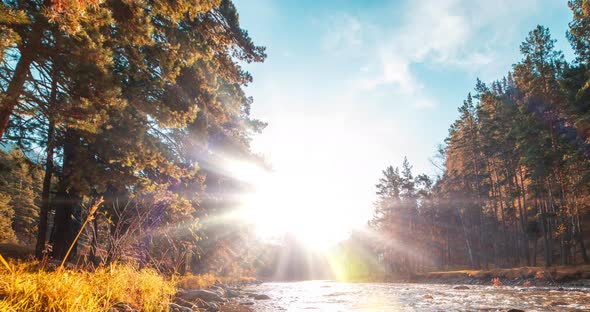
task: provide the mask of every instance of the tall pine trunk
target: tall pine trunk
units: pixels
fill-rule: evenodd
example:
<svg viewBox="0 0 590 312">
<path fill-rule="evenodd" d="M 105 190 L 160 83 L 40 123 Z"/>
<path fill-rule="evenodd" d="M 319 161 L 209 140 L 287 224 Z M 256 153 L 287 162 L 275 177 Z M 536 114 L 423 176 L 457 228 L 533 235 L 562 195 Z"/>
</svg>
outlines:
<svg viewBox="0 0 590 312">
<path fill-rule="evenodd" d="M 583 235 L 583 231 L 581 225 L 579 212 L 578 211 L 576 219 L 577 227 L 577 239 L 579 243 L 580 251 L 582 258 L 583 262 L 586 263 L 590 263 L 590 259 L 587 253 L 586 249 Z"/>
<path fill-rule="evenodd" d="M 462 227 L 465 240 L 466 248 L 467 248 L 470 265 L 472 269 L 477 269 L 472 248 L 472 243 L 471 245 L 469 234 L 465 224 L 464 219 L 461 213 L 457 207 L 457 213 Z"/>
<path fill-rule="evenodd" d="M 48 224 L 48 217 L 50 209 L 50 202 L 51 180 L 53 176 L 54 166 L 55 131 L 55 123 L 53 119 L 53 111 L 55 108 L 57 96 L 57 79 L 56 75 L 57 71 L 54 66 L 51 85 L 51 91 L 48 106 L 48 126 L 47 141 L 46 162 L 43 182 L 42 186 L 41 203 L 39 221 L 35 254 L 38 259 L 42 258 L 47 238 Z"/>
<path fill-rule="evenodd" d="M 73 242 L 79 228 L 80 208 L 82 198 L 78 185 L 73 181 L 73 173 L 75 160 L 77 156 L 77 150 L 81 141 L 75 130 L 67 129 L 65 133 L 63 151 L 63 175 L 58 187 L 58 191 L 55 199 L 56 205 L 56 212 L 54 226 L 52 234 L 53 253 L 52 254 L 54 258 L 63 259 L 68 249 Z M 72 256 L 76 254 L 76 245 L 71 252 Z"/>
<path fill-rule="evenodd" d="M 48 224 L 48 218 L 50 207 L 50 201 L 51 181 L 53 174 L 54 138 L 55 127 L 52 121 L 50 121 L 48 133 L 47 149 L 46 164 L 42 188 L 41 201 L 42 201 L 40 210 L 39 221 L 35 254 L 38 259 L 42 258 L 47 238 Z"/>
</svg>

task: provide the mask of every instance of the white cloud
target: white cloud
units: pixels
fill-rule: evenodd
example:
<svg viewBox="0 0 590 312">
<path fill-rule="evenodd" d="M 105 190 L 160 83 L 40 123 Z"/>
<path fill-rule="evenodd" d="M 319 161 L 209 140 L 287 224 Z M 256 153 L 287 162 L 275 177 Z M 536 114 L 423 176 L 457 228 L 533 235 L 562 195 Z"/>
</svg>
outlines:
<svg viewBox="0 0 590 312">
<path fill-rule="evenodd" d="M 397 85 L 402 93 L 407 94 L 415 94 L 420 88 L 417 82 L 410 71 L 409 67 L 410 63 L 405 58 L 401 57 L 397 54 L 392 53 L 388 50 L 382 50 L 378 57 L 380 64 L 379 68 L 381 72 L 379 76 L 366 78 L 360 80 L 358 85 L 361 90 L 373 90 L 382 85 L 387 84 Z M 371 71 L 369 70 L 365 72 L 371 73 Z"/>
<path fill-rule="evenodd" d="M 470 31 L 467 19 L 454 10 L 457 1 L 451 0 L 438 0 L 434 1 L 413 1 L 406 10 L 402 25 L 394 38 L 393 46 L 399 50 L 390 52 L 395 53 L 400 53 L 406 57 L 410 62 L 422 61 L 431 58 L 438 62 L 444 62 L 455 57 L 458 49 L 468 36 Z"/>
<path fill-rule="evenodd" d="M 356 54 L 366 61 L 352 83 L 360 92 L 373 91 L 380 87 L 392 87 L 391 92 L 415 98 L 414 106 L 420 108 L 436 106 L 436 101 L 428 97 L 422 82 L 412 68 L 413 64 L 427 64 L 465 70 L 472 73 L 479 73 L 491 70 L 489 65 L 494 64 L 499 57 L 495 48 L 511 30 L 506 27 L 498 27 L 502 21 L 513 21 L 524 12 L 532 15 L 538 7 L 541 0 L 526 0 L 518 1 L 508 0 L 486 1 L 458 0 L 430 0 L 412 1 L 408 0 L 396 8 L 404 13 L 390 28 L 378 27 L 372 21 L 341 13 L 337 18 L 332 18 L 324 39 L 324 46 L 336 55 L 344 52 Z"/>
<path fill-rule="evenodd" d="M 363 33 L 365 30 L 359 20 L 355 17 L 348 14 L 339 14 L 330 18 L 329 19 L 327 29 L 323 37 L 322 44 L 322 49 L 338 53 L 352 47 L 359 47 L 363 42 Z"/>
</svg>

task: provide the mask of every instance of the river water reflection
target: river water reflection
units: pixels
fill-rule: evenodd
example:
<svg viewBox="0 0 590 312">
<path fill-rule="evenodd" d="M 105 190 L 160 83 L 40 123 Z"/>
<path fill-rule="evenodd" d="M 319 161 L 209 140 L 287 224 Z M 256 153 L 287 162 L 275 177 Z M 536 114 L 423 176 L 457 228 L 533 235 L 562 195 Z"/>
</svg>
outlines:
<svg viewBox="0 0 590 312">
<path fill-rule="evenodd" d="M 518 309 L 526 311 L 590 311 L 590 288 L 568 288 L 564 289 L 510 286 L 499 287 L 470 285 L 464 290 L 454 290 L 452 285 L 429 284 L 373 283 L 344 283 L 328 281 L 302 281 L 304 282 L 266 283 L 248 287 L 248 291 L 271 296 L 271 300 L 255 301 L 252 307 L 257 311 L 325 311 L 329 312 L 344 311 L 506 311 L 510 309 Z"/>
</svg>

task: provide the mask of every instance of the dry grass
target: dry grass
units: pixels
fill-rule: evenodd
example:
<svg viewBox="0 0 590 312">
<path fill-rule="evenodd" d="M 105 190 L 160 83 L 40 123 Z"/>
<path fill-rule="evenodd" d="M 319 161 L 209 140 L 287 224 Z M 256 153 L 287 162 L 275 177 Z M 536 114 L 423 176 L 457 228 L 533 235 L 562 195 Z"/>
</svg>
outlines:
<svg viewBox="0 0 590 312">
<path fill-rule="evenodd" d="M 251 283 L 256 281 L 256 279 L 252 277 L 247 276 L 235 277 L 222 277 L 211 274 L 193 275 L 189 274 L 179 278 L 176 284 L 179 287 L 185 289 L 206 289 L 212 287 L 217 282 L 224 284 L 236 284 Z"/>
<path fill-rule="evenodd" d="M 94 271 L 68 270 L 45 271 L 40 269 L 37 263 L 23 263 L 19 264 L 9 264 L 10 268 L 0 265 L 0 311 L 84 311 L 88 312 L 99 311 L 105 311 L 120 302 L 142 311 L 167 311 L 171 297 L 175 292 L 174 283 L 165 279 L 155 271 L 150 269 L 139 270 L 130 265 L 113 265 L 99 268 Z"/>
<path fill-rule="evenodd" d="M 203 275 L 187 275 L 180 278 L 177 284 L 180 288 L 189 289 L 208 288 L 214 285 L 218 279 L 213 275 L 211 274 L 205 274 Z"/>
<path fill-rule="evenodd" d="M 233 279 L 231 279 L 227 282 L 236 283 L 252 283 L 257 281 L 258 280 L 254 277 L 250 276 L 241 276 L 241 277 Z"/>
</svg>

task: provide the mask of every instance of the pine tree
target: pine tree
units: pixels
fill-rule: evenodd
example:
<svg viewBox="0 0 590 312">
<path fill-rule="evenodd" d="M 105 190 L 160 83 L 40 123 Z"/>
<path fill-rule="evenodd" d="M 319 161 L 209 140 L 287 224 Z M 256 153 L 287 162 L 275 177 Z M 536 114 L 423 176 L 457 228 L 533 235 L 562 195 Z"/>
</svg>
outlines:
<svg viewBox="0 0 590 312">
<path fill-rule="evenodd" d="M 15 211 L 13 222 L 13 227 L 20 242 L 27 245 L 33 244 L 37 228 L 39 209 L 39 200 L 41 177 L 39 169 L 35 165 L 30 163 L 24 156 L 20 150 L 14 149 L 10 154 L 12 162 L 11 180 L 8 189 L 11 196 L 11 204 Z"/>
<path fill-rule="evenodd" d="M 263 123 L 249 117 L 251 101 L 241 89 L 253 78 L 239 66 L 239 62 L 259 62 L 265 59 L 264 47 L 255 46 L 246 31 L 240 28 L 237 11 L 231 1 L 182 1 L 168 2 L 64 1 L 36 2 L 25 5 L 18 1 L 2 4 L 0 11 L 0 26 L 14 32 L 1 34 L 4 64 L 15 64 L 3 68 L 3 93 L 0 109 L 2 139 L 27 151 L 45 149 L 45 176 L 42 190 L 37 255 L 41 256 L 47 239 L 45 235 L 51 210 L 56 210 L 50 240 L 53 247 L 53 257 L 61 258 L 73 240 L 88 203 L 97 196 L 109 197 L 105 207 L 119 200 L 126 203 L 139 198 L 146 209 L 161 210 L 160 214 L 148 223 L 155 228 L 182 223 L 198 225 L 194 219 L 203 213 L 196 210 L 203 202 L 205 183 L 216 185 L 215 175 L 206 173 L 201 164 L 218 162 L 221 158 L 213 158 L 210 143 L 236 157 L 250 157 L 249 142 L 251 135 L 265 127 Z M 194 235 L 185 240 L 194 246 Z M 108 219 L 94 222 L 97 228 Z M 225 183 L 223 188 L 232 189 L 231 183 Z M 113 212 L 110 207 L 104 213 Z"/>
<path fill-rule="evenodd" d="M 10 198 L 8 195 L 0 193 L 0 227 L 3 231 L 0 231 L 0 243 L 13 243 L 17 241 L 17 239 L 12 226 L 14 214 L 14 210 L 10 204 Z"/>
</svg>

